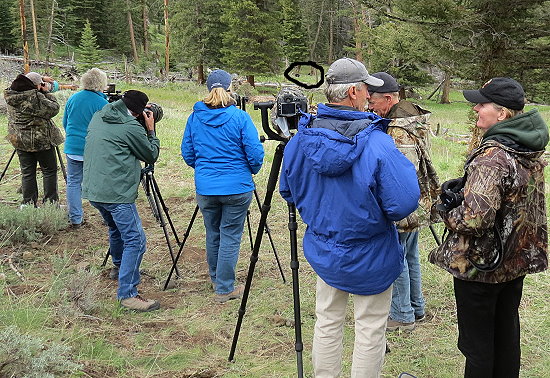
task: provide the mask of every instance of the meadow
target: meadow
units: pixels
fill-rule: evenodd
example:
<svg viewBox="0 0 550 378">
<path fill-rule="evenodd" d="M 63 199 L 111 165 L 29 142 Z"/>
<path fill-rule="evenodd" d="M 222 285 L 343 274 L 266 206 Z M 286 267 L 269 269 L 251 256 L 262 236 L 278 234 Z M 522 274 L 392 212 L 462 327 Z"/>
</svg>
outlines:
<svg viewBox="0 0 550 378">
<path fill-rule="evenodd" d="M 153 217 L 144 192 L 140 190 L 138 205 L 148 240 L 148 250 L 144 257 L 141 290 L 145 297 L 160 300 L 162 310 L 143 314 L 128 312 L 120 308 L 115 299 L 116 283 L 108 279 L 108 267 L 100 266 L 108 246 L 107 232 L 95 210 L 85 203 L 87 225 L 75 232 L 63 222 L 47 233 L 22 243 L 10 243 L 6 229 L 0 230 L 0 335 L 10 328 L 21 339 L 26 337 L 41 341 L 42 351 L 62 347 L 58 359 L 77 364 L 56 375 L 65 376 L 110 377 L 296 377 L 296 354 L 294 348 L 293 308 L 287 206 L 278 193 L 274 194 L 268 221 L 275 249 L 264 235 L 233 363 L 227 361 L 241 301 L 231 301 L 222 305 L 213 303 L 204 254 L 204 228 L 200 215 L 192 226 L 179 264 L 180 278 L 172 280 L 173 288 L 162 291 L 171 263 L 162 228 Z M 427 262 L 428 252 L 437 246 L 429 230 L 423 229 L 420 241 L 423 287 L 430 319 L 411 332 L 388 333 L 388 348 L 383 369 L 383 377 L 396 377 L 404 371 L 418 377 L 450 378 L 462 376 L 463 358 L 456 346 L 457 328 L 451 275 Z M 162 85 L 120 84 L 120 89 L 141 89 L 164 108 L 164 117 L 156 127 L 161 143 L 160 157 L 155 166 L 155 176 L 181 241 L 195 208 L 193 170 L 185 165 L 180 156 L 180 145 L 185 123 L 194 103 L 205 95 L 206 89 L 191 83 L 173 84 Z M 452 103 L 443 105 L 421 99 L 413 100 L 432 112 L 431 154 L 441 181 L 461 176 L 471 124 L 471 107 L 456 88 L 451 95 Z M 520 312 L 522 324 L 522 378 L 550 376 L 550 307 L 548 299 L 550 275 L 546 272 L 526 277 Z M 305 377 L 312 377 L 311 346 L 315 316 L 315 274 L 299 252 L 300 268 L 299 276 Z M 16 157 L 0 183 L 0 219 L 18 211 L 20 175 Z M 255 178 L 258 196 L 263 199 L 277 141 L 264 142 L 265 164 Z M 349 376 L 353 343 L 353 314 L 349 305 L 345 328 L 343 376 Z M 237 273 L 239 281 L 244 282 L 249 268 L 250 237 L 245 231 Z M 15 353 L 9 341 L 0 337 L 0 377 L 8 371 L 2 360 Z M 0 142 L 0 169 L 4 169 L 13 149 L 3 138 Z M 252 204 L 250 215 L 250 226 L 254 237 L 259 218 L 258 206 Z M 260 116 L 249 103 L 247 109 L 262 136 Z M 7 135 L 7 118 L 0 114 L 0 136 Z M 538 106 L 545 120 L 550 123 L 550 106 Z M 283 281 L 275 260 L 274 251 L 281 261 L 287 282 Z M 38 213 L 53 210 L 44 208 L 31 211 L 30 220 L 38 218 Z M 57 96 L 63 104 L 72 92 L 61 91 Z M 267 94 L 254 91 L 251 99 L 265 99 Z M 65 198 L 65 184 L 59 175 L 61 198 Z M 323 101 L 322 92 L 310 94 L 318 103 Z M 305 227 L 301 222 L 298 231 L 300 240 Z M 444 228 L 439 224 L 434 227 L 441 236 Z M 61 111 L 54 121 L 61 127 Z M 425 97 L 431 90 L 427 88 L 419 93 Z M 173 249 L 179 250 L 170 236 Z M 41 367 L 34 361 L 35 371 Z"/>
</svg>

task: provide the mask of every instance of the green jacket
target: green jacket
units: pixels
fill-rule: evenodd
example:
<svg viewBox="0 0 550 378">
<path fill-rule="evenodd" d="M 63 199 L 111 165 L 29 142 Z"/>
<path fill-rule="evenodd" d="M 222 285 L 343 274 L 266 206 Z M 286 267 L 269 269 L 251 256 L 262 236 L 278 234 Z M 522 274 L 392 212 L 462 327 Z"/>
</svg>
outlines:
<svg viewBox="0 0 550 378">
<path fill-rule="evenodd" d="M 386 131 L 393 139 L 397 148 L 415 165 L 421 194 L 418 209 L 402 220 L 395 223 L 400 232 L 412 232 L 423 226 L 428 226 L 436 220 L 431 213 L 432 204 L 437 200 L 439 192 L 439 180 L 431 160 L 430 153 L 429 135 L 430 131 L 429 120 L 431 113 L 408 101 L 402 100 L 391 108 L 386 117 L 393 119 Z"/>
<path fill-rule="evenodd" d="M 158 159 L 160 142 L 154 134 L 148 135 L 144 128 L 128 111 L 122 100 L 118 101 L 105 105 L 103 109 L 95 113 L 89 125 L 85 143 L 82 191 L 82 197 L 94 202 L 113 203 L 133 203 L 137 196 L 137 188 L 140 182 L 141 168 L 141 161 L 152 164 Z"/>
<path fill-rule="evenodd" d="M 528 112 L 495 124 L 485 134 L 479 148 L 472 152 L 465 166 L 466 180 L 464 187 L 464 199 L 461 205 L 447 212 L 441 211 L 441 215 L 449 232 L 448 236 L 438 248 L 430 253 L 429 261 L 445 269 L 458 279 L 491 283 L 507 282 L 524 275 L 544 271 L 547 267 L 547 248 L 548 242 L 545 194 L 544 168 L 546 163 L 542 157 L 545 147 L 548 142 L 548 128 L 536 110 Z M 493 272 L 480 272 L 469 261 L 486 264 L 494 260 L 498 251 L 503 251 L 505 257 L 501 265 Z"/>
<path fill-rule="evenodd" d="M 7 140 L 12 144 L 15 149 L 29 152 L 33 152 L 47 150 L 62 143 L 64 139 L 63 135 L 60 129 L 56 127 L 52 119 L 59 111 L 60 107 L 54 95 L 37 90 L 30 80 L 23 75 L 19 75 L 14 81 L 9 88 L 4 91 L 4 96 L 7 104 L 8 116 L 8 131 Z"/>
</svg>

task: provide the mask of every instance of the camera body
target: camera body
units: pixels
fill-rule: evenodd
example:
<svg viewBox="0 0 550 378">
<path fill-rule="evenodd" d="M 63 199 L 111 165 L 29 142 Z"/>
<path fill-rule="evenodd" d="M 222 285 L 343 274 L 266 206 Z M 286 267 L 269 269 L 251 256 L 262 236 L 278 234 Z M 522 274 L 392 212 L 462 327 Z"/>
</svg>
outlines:
<svg viewBox="0 0 550 378">
<path fill-rule="evenodd" d="M 441 189 L 442 191 L 439 197 L 440 197 L 441 203 L 437 205 L 437 209 L 443 211 L 449 211 L 459 206 L 463 202 L 464 198 L 464 186 L 466 181 L 465 177 L 449 180 L 443 183 Z"/>
<path fill-rule="evenodd" d="M 307 99 L 300 93 L 296 93 L 293 91 L 283 93 L 277 97 L 276 109 L 276 113 L 277 117 L 293 117 L 298 115 L 303 112 L 307 112 L 307 105 L 308 107 Z"/>
<path fill-rule="evenodd" d="M 109 103 L 111 103 L 121 99 L 122 97 L 121 91 L 116 90 L 116 84 L 110 82 L 107 86 L 106 90 L 103 91 L 106 95 Z"/>
</svg>

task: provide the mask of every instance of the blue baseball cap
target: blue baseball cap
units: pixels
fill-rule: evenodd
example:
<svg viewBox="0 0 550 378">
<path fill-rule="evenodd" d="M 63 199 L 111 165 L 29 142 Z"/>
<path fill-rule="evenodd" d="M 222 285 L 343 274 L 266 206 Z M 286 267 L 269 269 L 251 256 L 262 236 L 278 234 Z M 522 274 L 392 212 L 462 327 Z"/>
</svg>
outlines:
<svg viewBox="0 0 550 378">
<path fill-rule="evenodd" d="M 206 85 L 210 92 L 213 88 L 224 88 L 225 90 L 229 89 L 232 80 L 231 76 L 228 72 L 218 69 L 211 72 L 207 79 Z"/>
</svg>

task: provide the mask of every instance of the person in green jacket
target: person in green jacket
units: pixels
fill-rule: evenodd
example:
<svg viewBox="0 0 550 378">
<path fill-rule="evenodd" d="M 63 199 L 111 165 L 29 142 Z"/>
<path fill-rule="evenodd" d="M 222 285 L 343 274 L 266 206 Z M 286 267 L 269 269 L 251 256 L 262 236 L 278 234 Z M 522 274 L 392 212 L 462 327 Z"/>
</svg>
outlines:
<svg viewBox="0 0 550 378">
<path fill-rule="evenodd" d="M 140 281 L 139 267 L 146 248 L 146 238 L 135 203 L 141 172 L 141 161 L 151 165 L 158 159 L 160 142 L 155 135 L 153 114 L 144 110 L 148 102 L 147 94 L 134 90 L 128 90 L 121 99 L 106 105 L 99 111 L 95 113 L 89 125 L 85 143 L 82 192 L 82 197 L 87 199 L 99 211 L 109 228 L 109 241 L 112 260 L 118 273 L 118 286 L 117 297 L 123 307 L 137 311 L 151 311 L 161 308 L 158 301 L 145 299 L 138 294 L 137 286 Z M 146 129 L 136 119 L 141 116 L 144 117 Z"/>
</svg>

